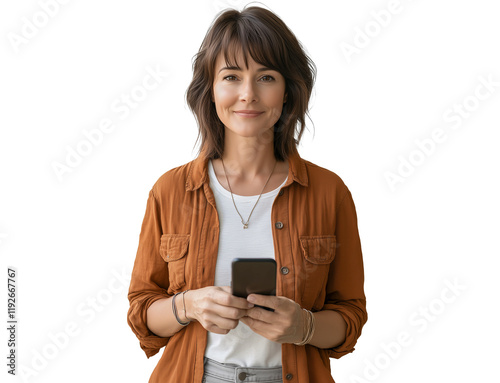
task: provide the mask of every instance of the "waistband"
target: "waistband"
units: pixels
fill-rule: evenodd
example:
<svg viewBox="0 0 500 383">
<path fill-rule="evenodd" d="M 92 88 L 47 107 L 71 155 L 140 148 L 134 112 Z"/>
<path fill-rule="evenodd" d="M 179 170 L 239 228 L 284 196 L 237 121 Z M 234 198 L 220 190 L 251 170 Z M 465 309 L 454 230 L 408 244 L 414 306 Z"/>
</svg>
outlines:
<svg viewBox="0 0 500 383">
<path fill-rule="evenodd" d="M 205 357 L 204 360 L 204 369 L 206 377 L 211 377 L 219 379 L 225 382 L 233 382 L 238 383 L 245 382 L 257 382 L 280 383 L 282 382 L 282 367 L 271 368 L 257 367 L 240 367 L 234 364 L 224 364 Z"/>
</svg>

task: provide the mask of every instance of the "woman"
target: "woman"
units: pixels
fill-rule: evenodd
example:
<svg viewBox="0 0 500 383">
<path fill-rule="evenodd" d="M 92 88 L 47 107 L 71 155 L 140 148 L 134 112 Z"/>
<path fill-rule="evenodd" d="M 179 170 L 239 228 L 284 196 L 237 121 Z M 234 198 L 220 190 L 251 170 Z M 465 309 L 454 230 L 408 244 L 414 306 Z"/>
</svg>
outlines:
<svg viewBox="0 0 500 383">
<path fill-rule="evenodd" d="M 300 158 L 297 147 L 304 128 L 308 105 L 316 74 L 315 67 L 293 34 L 275 14 L 263 8 L 249 7 L 242 11 L 228 10 L 219 15 L 210 28 L 194 60 L 192 81 L 187 91 L 187 101 L 197 120 L 203 142 L 197 159 L 164 173 L 153 186 L 149 194 L 128 296 L 130 303 L 128 322 L 149 359 L 164 346 L 164 352 L 149 382 L 175 383 L 194 382 L 332 382 L 329 357 L 338 358 L 352 351 L 367 319 L 362 256 L 355 209 L 350 191 L 336 174 Z M 231 295 L 230 264 L 234 257 L 275 258 L 278 267 L 276 296 L 251 295 L 246 299 Z M 270 307 L 275 311 L 268 311 L 256 306 Z"/>
</svg>

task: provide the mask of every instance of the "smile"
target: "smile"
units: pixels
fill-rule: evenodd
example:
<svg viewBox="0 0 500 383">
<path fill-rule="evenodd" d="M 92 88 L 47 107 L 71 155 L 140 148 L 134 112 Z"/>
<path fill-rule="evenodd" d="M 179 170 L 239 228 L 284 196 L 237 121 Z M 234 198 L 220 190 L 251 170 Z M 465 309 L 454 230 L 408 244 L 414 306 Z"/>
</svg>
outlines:
<svg viewBox="0 0 500 383">
<path fill-rule="evenodd" d="M 264 112 L 259 112 L 241 111 L 235 111 L 234 113 L 242 117 L 251 118 L 260 116 Z"/>
</svg>

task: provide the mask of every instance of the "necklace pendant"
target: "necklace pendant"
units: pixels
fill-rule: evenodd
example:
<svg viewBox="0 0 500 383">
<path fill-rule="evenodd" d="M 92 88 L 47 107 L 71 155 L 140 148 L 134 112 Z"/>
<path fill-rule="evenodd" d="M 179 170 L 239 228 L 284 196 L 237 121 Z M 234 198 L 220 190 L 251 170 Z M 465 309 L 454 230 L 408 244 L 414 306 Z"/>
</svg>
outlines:
<svg viewBox="0 0 500 383">
<path fill-rule="evenodd" d="M 246 224 L 243 224 L 243 229 L 247 229 L 248 227 L 248 223 L 244 223 Z"/>
</svg>

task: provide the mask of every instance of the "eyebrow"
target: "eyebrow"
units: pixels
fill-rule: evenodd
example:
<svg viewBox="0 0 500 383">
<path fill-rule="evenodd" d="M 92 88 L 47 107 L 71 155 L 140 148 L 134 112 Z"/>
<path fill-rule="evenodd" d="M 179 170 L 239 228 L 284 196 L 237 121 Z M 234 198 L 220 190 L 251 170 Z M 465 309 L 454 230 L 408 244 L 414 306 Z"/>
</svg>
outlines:
<svg viewBox="0 0 500 383">
<path fill-rule="evenodd" d="M 237 66 L 227 66 L 229 67 L 224 67 L 219 70 L 219 74 L 222 70 L 237 70 L 241 71 L 241 68 Z M 261 72 L 271 70 L 273 69 L 265 67 L 261 67 L 257 69 L 257 72 Z"/>
</svg>

